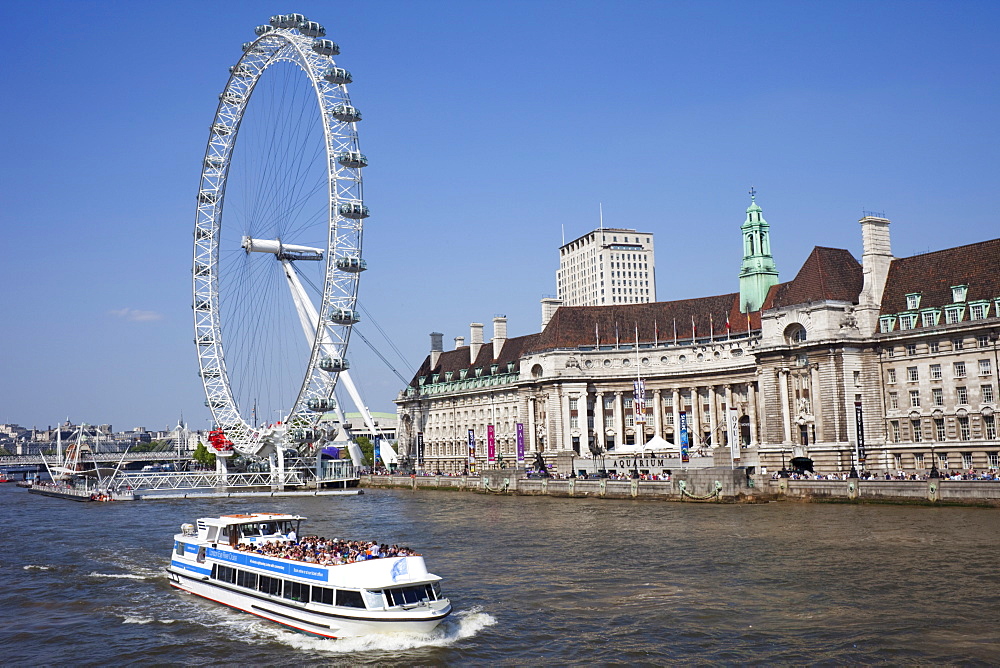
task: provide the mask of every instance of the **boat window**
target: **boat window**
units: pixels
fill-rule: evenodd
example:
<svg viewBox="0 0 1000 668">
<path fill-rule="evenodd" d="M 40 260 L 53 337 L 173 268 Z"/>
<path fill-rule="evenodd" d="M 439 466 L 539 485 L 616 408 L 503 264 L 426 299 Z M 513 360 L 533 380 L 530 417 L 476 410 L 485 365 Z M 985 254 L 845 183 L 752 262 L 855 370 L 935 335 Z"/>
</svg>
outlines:
<svg viewBox="0 0 1000 668">
<path fill-rule="evenodd" d="M 301 602 L 306 602 L 310 600 L 310 585 L 292 581 L 285 581 L 283 598 Z"/>
<path fill-rule="evenodd" d="M 207 533 L 207 540 L 210 542 L 215 542 L 218 536 L 218 527 L 213 526 L 208 528 Z"/>
<path fill-rule="evenodd" d="M 334 605 L 334 589 L 324 587 L 312 586 L 312 601 L 329 605 Z"/>
<path fill-rule="evenodd" d="M 216 564 L 214 568 L 213 578 L 225 582 L 233 584 L 236 583 L 236 569 L 231 567 L 219 564 Z"/>
<path fill-rule="evenodd" d="M 362 594 L 368 609 L 383 609 L 385 606 L 381 590 L 362 590 Z"/>
<path fill-rule="evenodd" d="M 199 563 L 204 563 L 206 556 L 206 547 L 204 546 L 199 547 L 199 548 L 196 560 Z"/>
<path fill-rule="evenodd" d="M 260 536 L 260 531 L 258 525 L 254 524 L 248 524 L 242 526 L 242 536 Z"/>
<path fill-rule="evenodd" d="M 252 589 L 257 589 L 257 574 L 252 572 L 240 570 L 237 573 L 237 578 L 236 585 Z"/>
<path fill-rule="evenodd" d="M 264 593 L 281 596 L 282 591 L 282 580 L 277 578 L 272 578 L 268 576 L 259 575 L 258 590 Z"/>
<path fill-rule="evenodd" d="M 178 541 L 176 542 L 175 553 L 179 556 L 183 556 L 185 551 L 185 543 Z"/>
<path fill-rule="evenodd" d="M 442 594 L 440 584 L 439 582 L 434 582 L 430 584 L 430 586 L 436 599 L 442 599 Z"/>
<path fill-rule="evenodd" d="M 434 592 L 429 585 L 416 585 L 418 586 L 401 587 L 389 589 L 385 589 L 386 599 L 390 606 L 395 606 L 415 604 L 423 600 L 434 600 Z"/>
<path fill-rule="evenodd" d="M 338 589 L 336 592 L 336 605 L 342 607 L 365 608 L 365 604 L 360 592 L 356 591 Z"/>
</svg>

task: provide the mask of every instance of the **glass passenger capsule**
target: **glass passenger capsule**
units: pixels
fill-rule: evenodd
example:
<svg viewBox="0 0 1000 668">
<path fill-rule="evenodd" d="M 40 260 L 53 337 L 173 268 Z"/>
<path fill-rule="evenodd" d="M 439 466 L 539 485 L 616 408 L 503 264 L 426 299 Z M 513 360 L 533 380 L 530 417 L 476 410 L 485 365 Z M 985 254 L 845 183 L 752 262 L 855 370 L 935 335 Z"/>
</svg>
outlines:
<svg viewBox="0 0 1000 668">
<path fill-rule="evenodd" d="M 339 45 L 332 41 L 327 39 L 316 39 L 312 44 L 312 50 L 320 55 L 329 56 L 336 56 L 340 54 L 340 50 Z"/>
<path fill-rule="evenodd" d="M 209 238 L 212 236 L 212 230 L 198 227 L 195 232 L 195 238 L 201 240 Z"/>
<path fill-rule="evenodd" d="M 294 428 L 288 433 L 291 439 L 298 442 L 314 442 L 321 439 L 324 435 L 321 430 L 313 428 Z"/>
<path fill-rule="evenodd" d="M 307 401 L 307 406 L 309 410 L 316 412 L 325 412 L 334 410 L 336 407 L 336 401 L 332 398 L 312 398 Z"/>
<path fill-rule="evenodd" d="M 221 377 L 221 371 L 218 369 L 206 369 L 201 372 L 201 377 L 206 378 L 217 378 Z"/>
<path fill-rule="evenodd" d="M 280 15 L 272 15 L 269 20 L 269 24 L 275 28 L 285 27 L 281 25 L 283 24 L 285 17 L 285 15 L 278 14 Z"/>
<path fill-rule="evenodd" d="M 214 340 L 211 334 L 206 334 L 199 337 L 196 341 L 199 346 L 209 346 L 214 344 Z"/>
<path fill-rule="evenodd" d="M 346 360 L 338 358 L 327 358 L 320 359 L 319 366 L 322 370 L 332 373 L 344 371 L 348 369 L 349 365 Z"/>
<path fill-rule="evenodd" d="M 325 36 L 326 32 L 324 27 L 316 21 L 302 21 L 297 26 L 300 33 L 307 36 L 316 38 Z"/>
<path fill-rule="evenodd" d="M 367 264 L 365 260 L 358 257 L 350 256 L 346 256 L 342 257 L 338 257 L 335 262 L 335 265 L 338 270 L 351 273 L 359 273 L 367 269 Z"/>
<path fill-rule="evenodd" d="M 340 308 L 342 309 L 333 309 L 329 318 L 331 322 L 341 325 L 352 325 L 357 323 L 360 319 L 358 312 L 350 309 Z"/>
<path fill-rule="evenodd" d="M 338 120 L 349 123 L 357 122 L 361 120 L 361 114 L 358 109 L 350 105 L 342 104 L 335 106 L 331 114 Z"/>
<path fill-rule="evenodd" d="M 211 168 L 221 168 L 224 164 L 224 159 L 220 156 L 216 156 L 212 155 L 206 157 L 204 161 L 205 166 Z"/>
<path fill-rule="evenodd" d="M 227 403 L 223 400 L 217 399 L 207 400 L 204 403 L 206 407 L 213 408 L 223 408 Z"/>
<path fill-rule="evenodd" d="M 370 213 L 368 207 L 359 202 L 347 202 L 340 205 L 338 210 L 341 216 L 351 219 L 360 220 L 369 217 Z"/>
<path fill-rule="evenodd" d="M 194 272 L 196 276 L 206 276 L 210 274 L 210 269 L 209 265 L 205 264 L 197 264 Z"/>
<path fill-rule="evenodd" d="M 237 105 L 241 105 L 244 101 L 244 97 L 237 93 L 229 92 L 219 94 L 219 100 L 226 104 Z"/>
<path fill-rule="evenodd" d="M 275 27 L 272 25 L 266 24 L 256 26 L 255 31 L 255 35 L 261 36 L 270 32 L 274 31 Z"/>
<path fill-rule="evenodd" d="M 236 77 L 246 78 L 252 76 L 250 69 L 245 65 L 233 65 L 229 69 L 230 74 Z"/>
<path fill-rule="evenodd" d="M 210 304 L 209 300 L 199 300 L 194 303 L 193 308 L 199 311 L 206 311 L 210 309 Z"/>
<path fill-rule="evenodd" d="M 331 67 L 323 73 L 323 78 L 327 81 L 333 84 L 347 84 L 352 82 L 352 77 L 349 71 L 343 68 L 335 67 Z"/>
<path fill-rule="evenodd" d="M 211 131 L 215 134 L 219 136 L 228 136 L 233 131 L 230 127 L 222 123 L 216 123 L 211 126 Z"/>
<path fill-rule="evenodd" d="M 339 164 L 345 167 L 354 168 L 360 168 L 367 167 L 369 163 L 367 157 L 362 153 L 355 151 L 346 151 L 337 154 L 336 159 Z"/>
<path fill-rule="evenodd" d="M 214 203 L 218 200 L 218 196 L 216 192 L 203 190 L 199 192 L 198 199 L 199 203 L 206 204 L 210 204 Z"/>
</svg>

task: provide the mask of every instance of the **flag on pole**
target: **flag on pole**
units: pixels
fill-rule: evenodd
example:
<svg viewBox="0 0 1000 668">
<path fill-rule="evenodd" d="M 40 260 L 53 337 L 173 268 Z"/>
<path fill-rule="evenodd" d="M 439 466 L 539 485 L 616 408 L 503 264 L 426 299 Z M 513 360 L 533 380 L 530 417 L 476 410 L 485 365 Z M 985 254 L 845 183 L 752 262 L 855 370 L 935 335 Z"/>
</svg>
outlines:
<svg viewBox="0 0 1000 668">
<path fill-rule="evenodd" d="M 695 320 L 692 314 L 691 318 L 692 336 L 692 341 L 694 342 L 697 338 L 697 332 Z"/>
<path fill-rule="evenodd" d="M 725 324 L 725 329 L 727 341 L 730 337 L 730 319 L 728 313 L 727 316 Z"/>
<path fill-rule="evenodd" d="M 678 338 L 677 333 L 677 329 L 676 318 L 674 318 L 673 321 L 673 334 L 674 344 L 676 347 Z"/>
<path fill-rule="evenodd" d="M 659 334 L 657 321 L 654 318 L 654 347 L 658 347 L 658 332 Z"/>
<path fill-rule="evenodd" d="M 714 321 L 713 314 L 710 313 L 710 341 L 714 341 Z"/>
<path fill-rule="evenodd" d="M 599 323 L 595 322 L 595 330 L 596 346 L 599 350 L 600 345 L 599 328 Z"/>
<path fill-rule="evenodd" d="M 619 331 L 617 320 L 615 324 L 616 344 L 616 348 L 617 350 L 620 346 L 620 342 Z"/>
</svg>

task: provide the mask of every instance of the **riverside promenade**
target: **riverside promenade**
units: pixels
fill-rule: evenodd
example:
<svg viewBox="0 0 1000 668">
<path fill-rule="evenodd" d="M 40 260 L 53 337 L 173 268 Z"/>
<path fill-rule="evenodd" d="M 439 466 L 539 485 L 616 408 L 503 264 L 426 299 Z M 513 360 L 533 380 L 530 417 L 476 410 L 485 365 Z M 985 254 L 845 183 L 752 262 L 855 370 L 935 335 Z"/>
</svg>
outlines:
<svg viewBox="0 0 1000 668">
<path fill-rule="evenodd" d="M 487 494 L 547 496 L 574 498 L 634 499 L 705 503 L 763 503 L 775 501 L 981 506 L 1000 508 L 1000 481 L 951 480 L 940 478 L 919 481 L 851 479 L 843 480 L 802 480 L 756 475 L 747 476 L 744 469 L 714 467 L 676 472 L 669 481 L 594 479 L 527 478 L 522 471 L 512 469 L 487 471 L 478 476 L 397 476 L 361 475 L 361 486 L 369 488 L 403 488 L 446 491 L 463 491 Z"/>
</svg>

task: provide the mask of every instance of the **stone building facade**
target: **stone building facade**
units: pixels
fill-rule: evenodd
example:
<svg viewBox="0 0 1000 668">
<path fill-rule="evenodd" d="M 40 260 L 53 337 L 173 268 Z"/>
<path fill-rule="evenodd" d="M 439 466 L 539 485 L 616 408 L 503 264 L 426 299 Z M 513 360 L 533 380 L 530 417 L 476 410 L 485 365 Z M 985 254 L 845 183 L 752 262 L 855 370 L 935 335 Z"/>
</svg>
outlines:
<svg viewBox="0 0 1000 668">
<path fill-rule="evenodd" d="M 482 325 L 472 324 L 468 347 L 459 336 L 454 350 L 443 351 L 441 334 L 432 335 L 431 351 L 408 387 L 397 397 L 400 448 L 425 471 L 460 472 L 469 469 L 471 431 L 477 468 L 499 464 L 486 459 L 491 432 L 495 455 L 509 465 L 515 460 L 519 434 L 528 464 L 538 452 L 550 464 L 571 454 L 586 459 L 645 444 L 657 436 L 677 446 L 683 418 L 692 450 L 738 456 L 742 464 L 780 468 L 797 455 L 811 457 L 820 472 L 846 472 L 852 465 L 873 470 L 925 472 L 934 465 L 947 470 L 997 468 L 1000 449 L 996 426 L 1000 293 L 1000 239 L 907 258 L 892 257 L 888 219 L 870 215 L 860 220 L 863 251 L 861 263 L 844 249 L 816 247 L 790 282 L 772 281 L 773 263 L 748 262 L 750 253 L 770 252 L 767 228 L 755 224 L 756 244 L 746 244 L 740 292 L 678 301 L 591 306 L 560 306 L 545 315 L 541 332 L 508 339 L 506 318 L 495 318 L 492 342 L 482 341 Z M 762 281 L 771 281 L 759 309 L 746 311 L 760 293 Z M 764 220 L 753 201 L 747 219 Z M 636 396 L 636 380 L 645 384 L 645 395 Z M 747 277 L 756 266 L 765 278 Z"/>
</svg>

